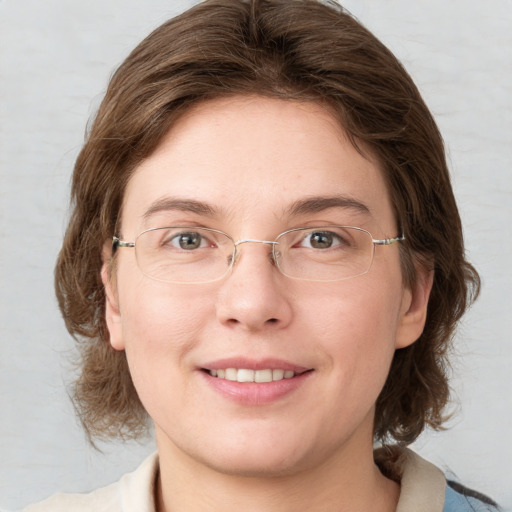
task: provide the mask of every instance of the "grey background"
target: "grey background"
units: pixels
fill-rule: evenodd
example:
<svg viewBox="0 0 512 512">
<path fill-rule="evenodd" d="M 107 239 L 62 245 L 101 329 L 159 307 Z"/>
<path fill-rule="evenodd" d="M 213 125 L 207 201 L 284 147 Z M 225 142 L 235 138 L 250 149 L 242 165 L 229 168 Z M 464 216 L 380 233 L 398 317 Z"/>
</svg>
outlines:
<svg viewBox="0 0 512 512">
<path fill-rule="evenodd" d="M 86 122 L 97 106 L 111 73 L 138 41 L 160 23 L 194 2 L 188 1 L 91 0 L 82 3 L 63 0 L 0 0 L 0 475 L 0 506 L 15 509 L 59 490 L 87 491 L 117 479 L 119 475 L 137 466 L 142 458 L 154 449 L 152 441 L 122 445 L 102 445 L 103 454 L 89 447 L 74 417 L 65 386 L 72 374 L 73 342 L 64 329 L 53 294 L 52 279 L 53 266 L 65 224 L 69 180 L 73 162 L 83 140 Z M 453 360 L 456 416 L 449 422 L 450 430 L 443 433 L 426 433 L 414 446 L 422 454 L 454 474 L 463 482 L 492 496 L 507 508 L 512 508 L 511 464 L 512 393 L 512 292 L 512 1 L 506 0 L 439 0 L 348 0 L 343 4 L 391 48 L 408 68 L 436 117 L 447 144 L 454 185 L 463 218 L 469 256 L 483 276 L 483 295 L 462 323 Z"/>
</svg>

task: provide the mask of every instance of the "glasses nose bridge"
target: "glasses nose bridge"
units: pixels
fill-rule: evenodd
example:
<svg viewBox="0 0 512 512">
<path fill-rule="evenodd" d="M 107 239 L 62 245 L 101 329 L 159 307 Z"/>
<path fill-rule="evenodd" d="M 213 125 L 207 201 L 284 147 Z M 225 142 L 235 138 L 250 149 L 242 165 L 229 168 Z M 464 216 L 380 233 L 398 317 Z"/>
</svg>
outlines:
<svg viewBox="0 0 512 512">
<path fill-rule="evenodd" d="M 242 239 L 235 242 L 234 241 L 234 246 L 237 247 L 242 244 L 247 243 L 253 243 L 268 244 L 272 246 L 273 247 L 279 244 L 279 242 L 275 241 L 262 240 L 254 239 Z"/>
<path fill-rule="evenodd" d="M 275 265 L 275 247 L 280 243 L 277 241 L 264 240 L 252 239 L 240 239 L 234 243 L 235 253 L 234 257 L 233 264 L 234 265 L 238 259 L 239 256 L 238 247 L 243 244 L 249 243 L 253 243 L 271 245 L 272 250 L 269 256 L 271 260 Z"/>
</svg>

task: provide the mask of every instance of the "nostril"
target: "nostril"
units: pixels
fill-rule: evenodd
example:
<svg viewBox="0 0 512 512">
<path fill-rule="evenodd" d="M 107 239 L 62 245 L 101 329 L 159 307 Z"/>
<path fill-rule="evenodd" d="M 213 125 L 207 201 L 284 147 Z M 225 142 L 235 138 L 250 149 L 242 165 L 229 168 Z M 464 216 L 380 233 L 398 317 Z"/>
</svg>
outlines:
<svg viewBox="0 0 512 512">
<path fill-rule="evenodd" d="M 275 318 L 271 318 L 266 321 L 269 323 L 277 323 L 278 321 L 279 320 Z"/>
</svg>

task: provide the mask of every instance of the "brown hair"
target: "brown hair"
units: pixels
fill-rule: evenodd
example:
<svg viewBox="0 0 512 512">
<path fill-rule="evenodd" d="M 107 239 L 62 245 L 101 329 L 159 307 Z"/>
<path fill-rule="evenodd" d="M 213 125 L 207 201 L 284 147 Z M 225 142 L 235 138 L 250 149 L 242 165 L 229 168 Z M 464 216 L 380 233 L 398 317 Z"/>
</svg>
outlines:
<svg viewBox="0 0 512 512">
<path fill-rule="evenodd" d="M 457 322 L 479 290 L 478 273 L 465 261 L 461 224 L 450 183 L 441 136 L 414 83 L 392 53 L 338 4 L 315 0 L 207 0 L 154 30 L 129 56 L 113 76 L 75 167 L 72 185 L 72 213 L 56 268 L 56 293 L 69 332 L 82 344 L 82 370 L 74 389 L 74 402 L 89 437 L 136 437 L 144 428 L 146 415 L 131 380 L 124 352 L 115 352 L 110 346 L 104 317 L 105 297 L 100 275 L 102 246 L 112 236 L 119 218 L 125 186 L 136 166 L 153 152 L 174 121 L 194 103 L 223 95 L 257 94 L 297 101 L 316 101 L 329 106 L 360 151 L 368 148 L 381 164 L 397 218 L 408 240 L 400 246 L 405 284 L 410 285 L 415 281 L 414 261 L 430 262 L 435 271 L 426 326 L 420 338 L 412 346 L 397 351 L 387 380 L 376 406 L 375 437 L 383 441 L 391 437 L 402 443 L 412 442 L 427 425 L 440 429 L 449 395 L 446 356 Z"/>
</svg>

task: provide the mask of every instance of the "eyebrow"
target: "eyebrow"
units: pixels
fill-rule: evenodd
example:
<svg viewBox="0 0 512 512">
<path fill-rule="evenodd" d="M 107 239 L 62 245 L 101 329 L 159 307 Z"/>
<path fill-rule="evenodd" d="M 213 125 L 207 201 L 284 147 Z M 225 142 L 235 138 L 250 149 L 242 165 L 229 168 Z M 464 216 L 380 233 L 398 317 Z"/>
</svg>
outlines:
<svg viewBox="0 0 512 512">
<path fill-rule="evenodd" d="M 214 216 L 217 214 L 217 210 L 211 205 L 207 203 L 191 199 L 187 199 L 170 197 L 165 197 L 154 201 L 142 216 L 146 220 L 156 213 L 167 211 L 176 211 L 189 212 L 205 216 Z"/>
<path fill-rule="evenodd" d="M 317 213 L 332 208 L 340 208 L 352 210 L 368 215 L 371 214 L 370 209 L 362 202 L 356 199 L 347 196 L 339 195 L 333 196 L 316 196 L 294 202 L 286 209 L 286 213 L 291 216 Z"/>
<path fill-rule="evenodd" d="M 332 208 L 340 208 L 352 210 L 368 215 L 371 213 L 369 209 L 363 202 L 347 196 L 339 195 L 334 196 L 316 196 L 296 201 L 285 209 L 285 214 L 291 216 L 303 215 L 307 214 L 316 213 Z M 143 215 L 144 220 L 148 219 L 156 213 L 168 211 L 178 211 L 194 213 L 200 215 L 212 217 L 218 215 L 218 210 L 213 206 L 205 202 L 190 199 L 171 197 L 165 197 L 154 201 Z"/>
</svg>

